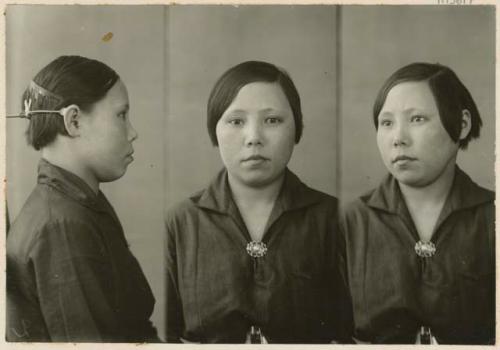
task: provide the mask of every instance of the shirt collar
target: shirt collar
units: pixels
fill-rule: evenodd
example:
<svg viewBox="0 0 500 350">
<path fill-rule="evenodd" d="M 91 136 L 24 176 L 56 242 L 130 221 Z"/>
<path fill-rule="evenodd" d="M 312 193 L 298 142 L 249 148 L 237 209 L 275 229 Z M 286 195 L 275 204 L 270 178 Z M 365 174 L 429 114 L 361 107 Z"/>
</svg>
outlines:
<svg viewBox="0 0 500 350">
<path fill-rule="evenodd" d="M 276 209 L 281 212 L 299 209 L 319 202 L 322 198 L 319 192 L 313 190 L 300 181 L 301 180 L 286 167 L 284 181 L 275 205 Z M 200 195 L 191 198 L 199 207 L 226 214 L 230 213 L 236 208 L 228 182 L 227 169 L 222 169 L 208 187 L 208 188 L 202 191 Z"/>
<path fill-rule="evenodd" d="M 96 194 L 86 182 L 76 175 L 62 168 L 52 164 L 46 160 L 42 158 L 39 163 L 38 168 L 38 184 L 45 184 L 55 189 L 85 206 L 95 210 L 101 210 L 106 211 L 102 204 L 104 196 L 101 191 Z"/>
<path fill-rule="evenodd" d="M 455 175 L 453 185 L 443 208 L 443 214 L 447 214 L 456 211 L 473 207 L 487 202 L 494 201 L 495 197 L 494 192 L 482 188 L 472 181 L 470 177 L 457 166 L 455 166 Z M 367 195 L 361 197 L 361 200 L 371 207 L 393 213 L 399 213 L 407 211 L 398 183 L 392 175 L 388 174 L 377 189 Z"/>
</svg>

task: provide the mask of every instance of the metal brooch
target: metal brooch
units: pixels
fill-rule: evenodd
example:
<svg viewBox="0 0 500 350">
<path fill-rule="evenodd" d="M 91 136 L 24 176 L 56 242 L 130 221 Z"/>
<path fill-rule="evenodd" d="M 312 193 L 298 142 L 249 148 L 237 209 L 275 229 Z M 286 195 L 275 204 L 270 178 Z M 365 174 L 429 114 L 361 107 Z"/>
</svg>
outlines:
<svg viewBox="0 0 500 350">
<path fill-rule="evenodd" d="M 246 249 L 247 253 L 251 256 L 255 258 L 263 257 L 266 254 L 267 250 L 267 246 L 262 242 L 252 241 L 247 244 Z"/>
<path fill-rule="evenodd" d="M 414 249 L 417 255 L 424 258 L 432 257 L 435 253 L 436 252 L 436 248 L 433 242 L 429 241 L 429 242 L 418 241 L 415 245 Z"/>
</svg>

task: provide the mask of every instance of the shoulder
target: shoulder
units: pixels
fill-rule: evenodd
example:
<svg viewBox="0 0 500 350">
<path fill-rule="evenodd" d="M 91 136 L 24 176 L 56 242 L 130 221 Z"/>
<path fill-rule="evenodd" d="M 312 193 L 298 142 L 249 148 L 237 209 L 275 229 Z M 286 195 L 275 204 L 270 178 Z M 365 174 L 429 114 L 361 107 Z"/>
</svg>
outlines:
<svg viewBox="0 0 500 350">
<path fill-rule="evenodd" d="M 450 198 L 452 204 L 458 216 L 464 218 L 470 218 L 467 220 L 474 220 L 475 225 L 486 225 L 491 234 L 494 234 L 495 228 L 495 192 L 480 186 L 469 177 L 469 175 L 464 172 L 459 168 Z"/>
<path fill-rule="evenodd" d="M 480 205 L 493 205 L 495 198 L 495 192 L 480 186 L 465 172 L 457 166 L 455 179 L 452 190 L 452 199 L 460 203 L 461 206 L 466 207 L 472 207 Z"/>
<path fill-rule="evenodd" d="M 165 217 L 167 221 L 174 219 L 178 217 L 181 217 L 190 213 L 196 212 L 198 208 L 197 205 L 198 201 L 201 197 L 205 190 L 201 190 L 182 200 L 175 203 L 165 211 Z"/>
<path fill-rule="evenodd" d="M 376 189 L 371 189 L 361 196 L 351 201 L 341 205 L 339 211 L 339 223 L 341 235 L 345 236 L 348 241 L 352 240 L 356 237 L 363 237 L 368 234 L 368 232 L 372 230 L 374 225 L 379 225 L 381 212 L 373 208 L 368 204 L 372 196 Z"/>
<path fill-rule="evenodd" d="M 89 216 L 93 216 L 93 211 L 76 200 L 50 186 L 43 184 L 38 184 L 35 188 L 23 207 L 20 215 L 28 215 L 32 219 L 51 222 L 54 221 L 80 221 L 83 223 L 93 221 L 89 220 Z"/>
<path fill-rule="evenodd" d="M 88 209 L 80 205 L 70 198 L 63 195 L 47 186 L 41 185 L 37 185 L 24 204 L 21 210 L 13 222 L 9 234 L 18 235 L 34 235 L 48 228 L 65 223 L 70 226 L 74 223 L 85 225 L 89 223 L 88 217 Z"/>
<path fill-rule="evenodd" d="M 15 256 L 26 259 L 46 259 L 62 261 L 62 260 L 80 257 L 91 257 L 102 258 L 106 253 L 106 249 L 102 236 L 102 232 L 91 223 L 80 218 L 60 217 L 56 219 L 48 218 L 39 221 L 35 226 L 31 226 L 28 218 L 21 217 L 13 226 L 8 235 L 8 251 L 9 255 Z"/>
<path fill-rule="evenodd" d="M 478 186 L 477 187 L 478 195 L 485 199 L 484 200 L 484 201 L 478 205 L 478 209 L 486 214 L 489 220 L 493 223 L 495 220 L 496 213 L 495 206 L 495 196 L 496 196 L 495 192 L 485 188 Z"/>
<path fill-rule="evenodd" d="M 304 184 L 304 191 L 308 192 L 310 196 L 317 198 L 319 201 L 329 203 L 333 203 L 338 204 L 338 198 L 334 196 L 327 193 L 310 187 Z"/>
<path fill-rule="evenodd" d="M 318 210 L 322 211 L 326 209 L 337 211 L 338 207 L 338 199 L 332 195 L 326 193 L 308 186 L 298 178 L 299 177 L 289 170 L 287 170 L 287 176 L 283 191 L 284 191 L 283 198 L 289 204 L 291 208 L 299 209 Z"/>
<path fill-rule="evenodd" d="M 329 194 L 312 188 L 305 185 L 304 184 L 305 187 L 304 191 L 307 193 L 307 197 L 309 197 L 315 201 L 319 206 L 323 206 L 332 207 L 333 209 L 337 209 L 339 205 L 339 203 L 338 199 L 334 196 Z"/>
<path fill-rule="evenodd" d="M 476 185 L 475 191 L 475 195 L 480 196 L 478 197 L 484 198 L 484 203 L 485 205 L 490 207 L 494 206 L 495 196 L 496 198 L 496 194 L 495 192 L 485 188 L 478 185 Z"/>
<path fill-rule="evenodd" d="M 473 189 L 468 195 L 471 201 L 471 206 L 467 209 L 474 210 L 484 223 L 485 222 L 490 228 L 490 232 L 494 235 L 495 225 L 496 212 L 495 205 L 495 192 L 488 189 L 482 187 L 474 183 Z"/>
<path fill-rule="evenodd" d="M 202 190 L 195 193 L 187 198 L 176 203 L 165 211 L 164 218 L 166 227 L 172 229 L 176 227 L 181 226 L 191 219 L 197 215 L 199 208 L 197 205 L 198 201 L 206 190 Z"/>
<path fill-rule="evenodd" d="M 349 220 L 361 215 L 367 215 L 371 211 L 370 207 L 368 203 L 372 197 L 376 189 L 371 189 L 359 197 L 340 206 L 340 212 L 343 219 Z"/>
<path fill-rule="evenodd" d="M 290 215 L 298 215 L 305 220 L 310 220 L 318 224 L 322 223 L 329 227 L 332 225 L 336 228 L 338 226 L 339 202 L 337 198 L 324 192 L 307 187 L 308 188 L 303 189 L 302 193 L 298 192 L 290 207 Z"/>
</svg>

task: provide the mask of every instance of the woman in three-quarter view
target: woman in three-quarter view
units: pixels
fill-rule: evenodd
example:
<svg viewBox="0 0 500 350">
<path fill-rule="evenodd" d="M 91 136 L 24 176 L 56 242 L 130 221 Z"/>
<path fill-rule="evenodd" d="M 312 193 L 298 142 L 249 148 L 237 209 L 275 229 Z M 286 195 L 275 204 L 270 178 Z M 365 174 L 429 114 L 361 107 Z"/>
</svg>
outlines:
<svg viewBox="0 0 500 350">
<path fill-rule="evenodd" d="M 128 166 L 133 160 L 133 143 L 138 136 L 128 117 L 129 103 L 127 88 L 116 72 L 102 62 L 78 56 L 61 56 L 44 67 L 31 81 L 22 98 L 24 110 L 20 116 L 30 120 L 26 134 L 29 144 L 41 152 L 36 185 L 11 227 L 7 237 L 7 325 L 6 337 L 8 341 L 36 342 L 135 342 L 158 341 L 155 329 L 149 320 L 154 306 L 154 298 L 139 264 L 130 251 L 117 215 L 99 188 L 100 183 L 117 180 L 124 175 Z"/>
<path fill-rule="evenodd" d="M 359 342 L 388 343 L 494 344 L 495 340 L 495 224 L 494 193 L 479 186 L 456 165 L 457 151 L 465 149 L 471 140 L 479 137 L 482 122 L 476 105 L 470 93 L 452 70 L 440 64 L 413 63 L 398 70 L 390 76 L 378 93 L 373 110 L 373 118 L 377 132 L 377 143 L 383 161 L 389 173 L 379 187 L 362 196 L 346 208 L 341 219 L 345 281 L 349 284 L 354 317 L 354 336 Z"/>
<path fill-rule="evenodd" d="M 322 343 L 345 340 L 338 324 L 342 312 L 336 304 L 340 299 L 335 257 L 337 242 L 337 199 L 305 186 L 287 167 L 295 145 L 300 140 L 302 131 L 302 115 L 299 95 L 293 82 L 285 71 L 267 62 L 249 61 L 235 66 L 223 74 L 214 86 L 208 101 L 207 128 L 213 144 L 218 147 L 224 167 L 207 188 L 195 194 L 170 210 L 166 218 L 166 294 L 166 336 L 168 342 L 281 343 Z"/>
</svg>

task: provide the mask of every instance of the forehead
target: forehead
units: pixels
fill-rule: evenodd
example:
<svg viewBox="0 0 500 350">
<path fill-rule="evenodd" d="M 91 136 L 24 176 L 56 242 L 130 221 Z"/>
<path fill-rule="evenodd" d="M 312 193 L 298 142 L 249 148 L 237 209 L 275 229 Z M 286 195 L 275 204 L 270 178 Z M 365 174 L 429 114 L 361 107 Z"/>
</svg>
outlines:
<svg viewBox="0 0 500 350">
<path fill-rule="evenodd" d="M 229 106 L 227 110 L 240 109 L 253 109 L 266 108 L 287 109 L 291 109 L 287 98 L 281 86 L 276 82 L 271 83 L 267 82 L 255 82 L 244 85 L 240 90 Z"/>
<path fill-rule="evenodd" d="M 128 92 L 126 87 L 120 78 L 111 88 L 107 93 L 104 98 L 101 102 L 112 107 L 116 107 L 118 108 L 129 104 Z"/>
<path fill-rule="evenodd" d="M 426 81 L 420 81 L 418 82 L 404 82 L 396 85 L 391 89 L 387 95 L 382 111 L 398 110 L 421 109 L 437 111 L 437 106 L 434 97 L 430 88 Z"/>
</svg>

